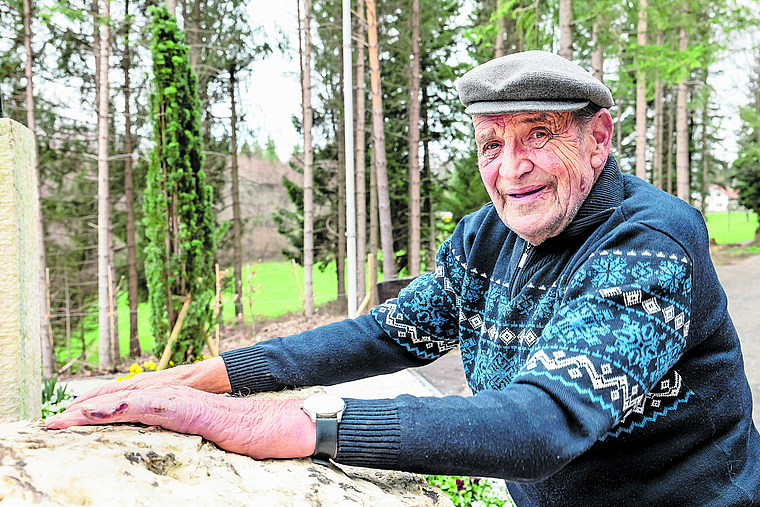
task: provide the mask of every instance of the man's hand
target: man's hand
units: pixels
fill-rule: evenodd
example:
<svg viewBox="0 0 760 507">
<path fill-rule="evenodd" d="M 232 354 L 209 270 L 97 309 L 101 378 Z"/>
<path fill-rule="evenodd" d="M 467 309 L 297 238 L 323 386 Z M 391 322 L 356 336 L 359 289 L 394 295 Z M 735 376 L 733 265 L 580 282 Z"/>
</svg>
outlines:
<svg viewBox="0 0 760 507">
<path fill-rule="evenodd" d="M 223 359 L 219 356 L 193 364 L 180 366 L 157 372 L 141 373 L 125 380 L 111 382 L 77 397 L 68 407 L 72 408 L 88 400 L 98 396 L 125 391 L 168 387 L 185 386 L 211 393 L 229 393 L 231 388 Z"/>
<path fill-rule="evenodd" d="M 301 399 L 249 399 L 214 395 L 186 387 L 162 387 L 116 392 L 92 397 L 69 407 L 65 412 L 47 419 L 46 426 L 51 429 L 60 429 L 78 425 L 95 425 L 122 422 L 138 422 L 149 425 L 155 425 L 178 432 L 199 435 L 229 451 L 247 455 L 256 459 L 273 458 L 292 458 L 309 456 L 314 452 L 316 439 L 314 422 L 300 409 Z"/>
</svg>

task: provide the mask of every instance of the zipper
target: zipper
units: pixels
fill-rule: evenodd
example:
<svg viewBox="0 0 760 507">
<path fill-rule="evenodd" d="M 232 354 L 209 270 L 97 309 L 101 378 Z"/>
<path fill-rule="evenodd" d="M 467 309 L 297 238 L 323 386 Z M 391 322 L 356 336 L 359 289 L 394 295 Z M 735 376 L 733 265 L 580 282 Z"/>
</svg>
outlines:
<svg viewBox="0 0 760 507">
<path fill-rule="evenodd" d="M 531 244 L 526 242 L 526 246 L 520 260 L 518 264 L 518 270 L 521 270 L 524 266 L 532 246 Z"/>
<path fill-rule="evenodd" d="M 514 275 L 512 279 L 511 288 L 511 298 L 515 297 L 517 292 L 516 287 L 521 272 L 525 265 L 530 252 L 531 252 L 533 245 L 532 245 L 526 241 L 522 256 L 521 257 Z"/>
</svg>

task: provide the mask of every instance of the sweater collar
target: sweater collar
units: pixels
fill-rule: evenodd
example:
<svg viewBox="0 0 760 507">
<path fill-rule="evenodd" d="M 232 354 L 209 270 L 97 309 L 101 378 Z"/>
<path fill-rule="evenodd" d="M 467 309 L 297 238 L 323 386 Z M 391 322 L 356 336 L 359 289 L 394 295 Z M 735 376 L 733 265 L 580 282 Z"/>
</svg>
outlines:
<svg viewBox="0 0 760 507">
<path fill-rule="evenodd" d="M 602 223 L 606 221 L 615 209 L 621 205 L 624 199 L 623 178 L 614 156 L 610 154 L 604 168 L 572 222 L 557 236 L 546 241 L 566 240 L 581 235 L 587 235 Z"/>
</svg>

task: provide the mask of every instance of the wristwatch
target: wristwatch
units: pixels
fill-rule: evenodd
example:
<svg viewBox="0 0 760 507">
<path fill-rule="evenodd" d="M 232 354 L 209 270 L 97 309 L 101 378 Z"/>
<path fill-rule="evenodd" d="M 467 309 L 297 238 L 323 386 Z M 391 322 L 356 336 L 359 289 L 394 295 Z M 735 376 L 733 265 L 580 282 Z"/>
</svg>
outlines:
<svg viewBox="0 0 760 507">
<path fill-rule="evenodd" d="M 344 400 L 338 396 L 326 393 L 318 393 L 309 396 L 303 400 L 301 407 L 316 425 L 316 445 L 312 459 L 316 462 L 322 464 L 329 464 L 329 461 L 337 456 L 338 425 L 346 406 Z"/>
</svg>

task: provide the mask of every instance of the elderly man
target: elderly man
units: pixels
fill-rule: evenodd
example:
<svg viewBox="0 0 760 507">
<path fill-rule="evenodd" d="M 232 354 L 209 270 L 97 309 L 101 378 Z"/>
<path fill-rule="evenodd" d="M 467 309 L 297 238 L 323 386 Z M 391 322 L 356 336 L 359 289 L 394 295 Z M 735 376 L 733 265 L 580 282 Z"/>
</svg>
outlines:
<svg viewBox="0 0 760 507">
<path fill-rule="evenodd" d="M 614 104 L 608 89 L 577 66 L 550 53 L 526 52 L 497 59 L 471 70 L 459 82 L 460 97 L 474 121 L 480 173 L 493 202 L 463 220 L 438 252 L 434 272 L 418 277 L 408 288 L 367 315 L 294 336 L 272 340 L 194 365 L 146 375 L 88 394 L 47 424 L 52 428 L 123 421 L 137 421 L 202 435 L 226 449 L 259 458 L 313 456 L 348 464 L 429 473 L 502 477 L 519 505 L 760 505 L 760 437 L 751 420 L 751 398 L 737 336 L 727 311 L 727 303 L 710 260 L 706 230 L 699 213 L 685 203 L 619 171 L 609 151 L 613 124 L 607 109 Z M 473 397 L 418 398 L 404 395 L 392 400 L 342 400 L 327 396 L 299 401 L 271 401 L 219 396 L 211 393 L 247 393 L 351 380 L 429 363 L 458 345 Z"/>
</svg>

